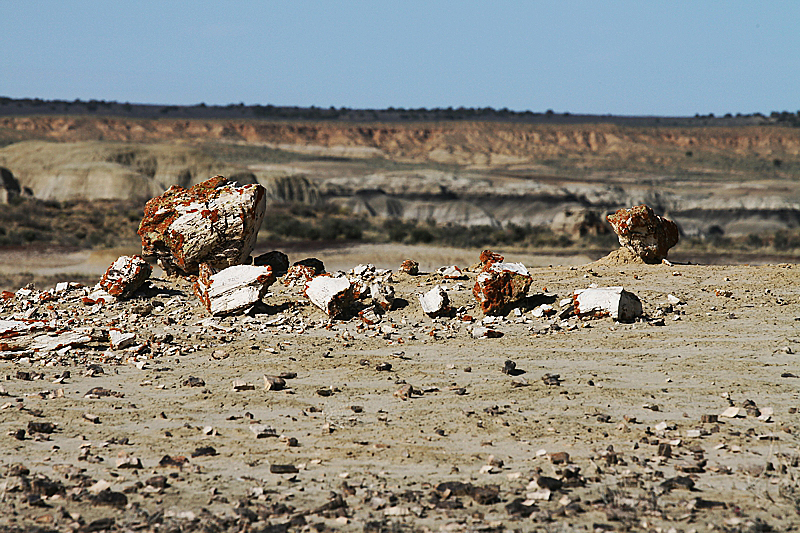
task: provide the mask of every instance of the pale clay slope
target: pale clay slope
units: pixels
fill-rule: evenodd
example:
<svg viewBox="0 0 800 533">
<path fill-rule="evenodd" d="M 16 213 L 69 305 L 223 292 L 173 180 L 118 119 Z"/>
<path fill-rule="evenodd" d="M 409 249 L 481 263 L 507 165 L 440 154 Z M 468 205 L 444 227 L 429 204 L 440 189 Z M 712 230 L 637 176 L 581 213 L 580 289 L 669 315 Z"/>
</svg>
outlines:
<svg viewBox="0 0 800 533">
<path fill-rule="evenodd" d="M 589 207 L 601 215 L 623 207 L 646 204 L 679 223 L 686 235 L 706 234 L 714 224 L 730 235 L 775 231 L 800 224 L 800 193 L 794 181 L 746 178 L 713 174 L 703 178 L 682 179 L 667 175 L 640 175 L 629 173 L 598 173 L 582 179 L 554 178 L 533 161 L 514 165 L 511 175 L 501 166 L 444 171 L 429 169 L 374 172 L 367 164 L 340 161 L 296 162 L 289 164 L 255 164 L 249 167 L 221 163 L 188 144 L 148 144 L 97 142 L 51 143 L 28 141 L 0 148 L 0 165 L 10 169 L 23 186 L 31 188 L 37 198 L 48 200 L 109 199 L 144 201 L 173 185 L 188 186 L 220 173 L 243 183 L 259 182 L 266 187 L 272 202 L 333 203 L 358 214 L 424 221 L 429 219 L 466 226 L 512 224 L 550 225 L 563 212 Z"/>
</svg>

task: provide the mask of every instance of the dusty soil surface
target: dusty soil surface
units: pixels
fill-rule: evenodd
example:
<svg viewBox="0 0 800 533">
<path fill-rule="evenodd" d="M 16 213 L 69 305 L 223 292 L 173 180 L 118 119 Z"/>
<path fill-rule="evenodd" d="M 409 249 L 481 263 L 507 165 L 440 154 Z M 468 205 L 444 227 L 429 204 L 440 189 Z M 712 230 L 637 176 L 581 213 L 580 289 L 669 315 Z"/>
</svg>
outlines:
<svg viewBox="0 0 800 533">
<path fill-rule="evenodd" d="M 95 339 L 111 327 L 137 334 L 134 347 L 112 351 L 107 340 L 24 356 L 7 350 L 0 364 L 4 398 L 0 398 L 0 529 L 7 531 L 502 531 L 506 530 L 787 531 L 800 527 L 800 453 L 798 449 L 800 272 L 795 265 L 750 266 L 640 265 L 608 260 L 579 266 L 536 267 L 529 299 L 489 326 L 504 336 L 474 340 L 465 314 L 483 320 L 471 292 L 475 271 L 464 281 L 447 281 L 432 273 L 391 275 L 401 304 L 372 327 L 355 318 L 331 321 L 303 297 L 301 288 L 276 283 L 257 313 L 221 319 L 209 319 L 186 283 L 156 278 L 130 301 L 103 306 L 84 305 L 78 290 L 49 302 L 26 304 L 17 297 L 0 302 L 0 319 L 46 319 L 53 332 L 92 326 Z M 536 318 L 531 310 L 544 302 L 554 305 L 590 284 L 622 286 L 640 296 L 646 317 L 632 324 L 619 324 L 610 319 Z M 422 314 L 416 296 L 438 283 L 445 284 L 458 317 L 432 319 Z M 285 390 L 265 390 L 263 376 L 285 374 Z M 407 384 L 416 392 L 406 400 L 394 394 Z M 733 406 L 741 408 L 735 419 L 718 416 Z M 669 293 L 682 303 L 668 304 Z"/>
</svg>

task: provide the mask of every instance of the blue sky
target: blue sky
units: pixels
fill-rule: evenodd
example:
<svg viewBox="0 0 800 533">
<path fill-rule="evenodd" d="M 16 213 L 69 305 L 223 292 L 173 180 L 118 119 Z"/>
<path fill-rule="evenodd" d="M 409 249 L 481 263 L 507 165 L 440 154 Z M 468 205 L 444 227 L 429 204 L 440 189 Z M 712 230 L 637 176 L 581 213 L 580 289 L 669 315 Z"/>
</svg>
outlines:
<svg viewBox="0 0 800 533">
<path fill-rule="evenodd" d="M 179 105 L 231 103 L 375 108 L 396 107 L 490 107 L 520 110 L 632 115 L 692 115 L 800 110 L 800 1 L 515 1 L 254 1 L 231 2 L 148 0 L 128 1 L 59 0 L 55 1 L 4 0 L 2 6 L 3 30 L 0 34 L 0 96 L 72 100 L 76 98 Z"/>
</svg>

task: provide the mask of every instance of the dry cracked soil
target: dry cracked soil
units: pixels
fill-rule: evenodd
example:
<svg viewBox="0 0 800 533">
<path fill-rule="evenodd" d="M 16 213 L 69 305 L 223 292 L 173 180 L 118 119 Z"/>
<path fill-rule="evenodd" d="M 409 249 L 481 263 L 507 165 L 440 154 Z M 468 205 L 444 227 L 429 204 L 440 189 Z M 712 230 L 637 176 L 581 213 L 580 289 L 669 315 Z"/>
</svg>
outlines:
<svg viewBox="0 0 800 533">
<path fill-rule="evenodd" d="M 527 299 L 501 317 L 484 321 L 502 337 L 474 339 L 470 331 L 485 320 L 471 295 L 476 271 L 462 281 L 443 280 L 435 273 L 391 273 L 399 304 L 371 326 L 354 317 L 332 321 L 303 297 L 301 287 L 274 283 L 262 306 L 243 316 L 209 318 L 186 282 L 154 278 L 130 300 L 106 305 L 86 305 L 80 288 L 42 302 L 38 292 L 0 300 L 0 322 L 42 320 L 43 331 L 3 334 L 0 380 L 0 531 L 21 531 L 236 531 L 259 532 L 298 531 L 790 531 L 800 527 L 800 482 L 797 409 L 800 405 L 800 272 L 795 265 L 730 266 L 617 264 L 603 260 L 581 266 L 531 267 L 534 284 Z M 592 284 L 624 287 L 642 299 L 645 317 L 635 322 L 534 315 L 533 309 L 548 302 L 559 313 L 561 300 Z M 443 283 L 457 313 L 433 320 L 422 313 L 416 295 Z M 19 350 L 13 344 L 34 334 L 59 335 L 83 331 L 83 341 L 50 350 Z M 113 328 L 136 335 L 133 346 L 112 350 L 106 334 Z M 266 390 L 264 376 L 281 376 L 286 386 L 273 390 Z"/>
</svg>

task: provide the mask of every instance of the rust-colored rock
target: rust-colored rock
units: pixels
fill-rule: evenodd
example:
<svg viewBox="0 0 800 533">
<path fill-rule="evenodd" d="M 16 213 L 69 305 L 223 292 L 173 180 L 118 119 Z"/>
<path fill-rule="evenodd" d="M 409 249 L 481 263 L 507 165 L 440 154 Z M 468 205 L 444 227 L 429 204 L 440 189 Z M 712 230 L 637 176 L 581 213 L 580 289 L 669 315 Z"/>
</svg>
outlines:
<svg viewBox="0 0 800 533">
<path fill-rule="evenodd" d="M 490 259 L 485 265 L 482 272 L 478 276 L 472 292 L 484 313 L 488 315 L 501 313 L 509 304 L 525 297 L 532 282 L 532 278 L 523 263 L 512 263 L 494 262 Z M 481 256 L 483 262 L 485 251 Z M 492 254 L 496 257 L 503 257 Z"/>
<path fill-rule="evenodd" d="M 317 276 L 325 273 L 324 263 L 316 258 L 308 258 L 303 260 L 295 262 L 288 270 L 283 283 L 288 286 L 293 285 L 296 283 L 304 284 L 310 281 Z"/>
<path fill-rule="evenodd" d="M 186 189 L 174 185 L 163 194 L 147 202 L 138 232 L 142 240 L 142 248 L 144 257 L 155 257 L 167 273 L 180 275 L 197 274 L 199 263 L 208 263 L 213 269 L 220 270 L 230 266 L 246 263 L 253 248 L 266 208 L 265 189 L 259 184 L 236 186 L 221 175 Z"/>
<path fill-rule="evenodd" d="M 133 256 L 121 256 L 112 263 L 103 276 L 100 282 L 100 287 L 104 289 L 110 295 L 121 298 L 127 298 L 143 285 L 145 281 L 149 278 L 152 272 L 152 267 L 143 259 L 139 256 L 135 255 Z"/>
<path fill-rule="evenodd" d="M 657 263 L 667 257 L 668 250 L 679 241 L 679 232 L 677 224 L 671 220 L 658 216 L 649 206 L 641 205 L 626 209 L 621 209 L 606 218 L 618 236 L 620 244 L 629 249 L 648 263 Z"/>
<path fill-rule="evenodd" d="M 504 260 L 504 256 L 493 252 L 487 249 L 483 251 L 480 255 L 479 259 L 481 266 L 485 268 L 487 264 L 492 263 L 502 263 Z"/>
<path fill-rule="evenodd" d="M 406 273 L 410 275 L 417 275 L 419 272 L 419 262 L 409 259 L 405 259 L 401 264 L 399 270 Z"/>
</svg>

